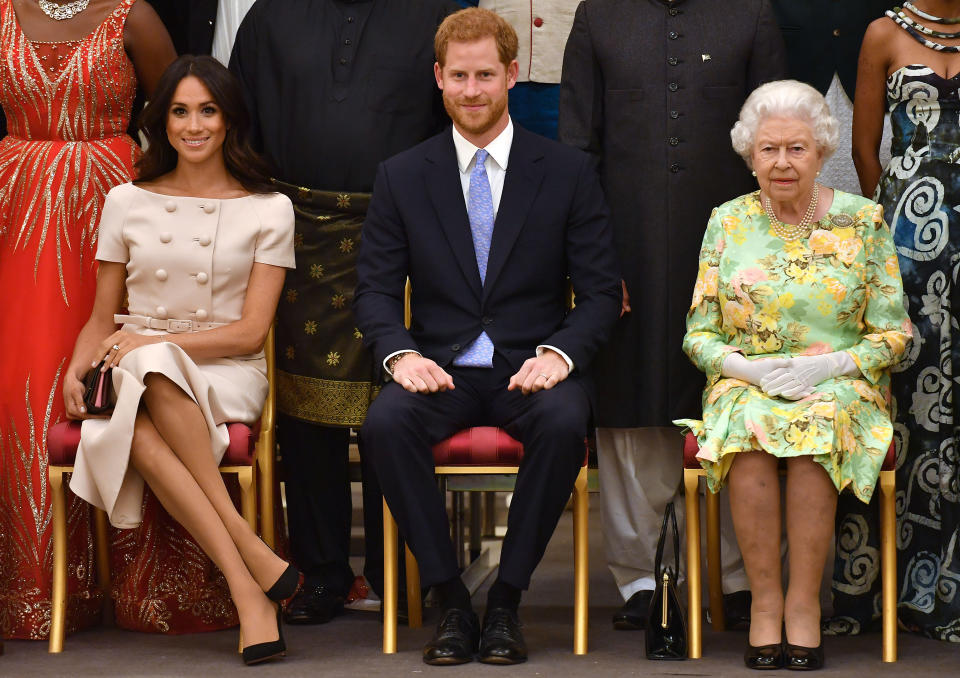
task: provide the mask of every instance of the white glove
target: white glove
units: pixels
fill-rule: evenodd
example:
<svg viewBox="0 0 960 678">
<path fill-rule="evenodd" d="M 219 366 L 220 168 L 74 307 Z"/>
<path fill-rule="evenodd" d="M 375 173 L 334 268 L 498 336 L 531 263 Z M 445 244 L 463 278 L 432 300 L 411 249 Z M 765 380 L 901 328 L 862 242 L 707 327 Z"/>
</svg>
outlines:
<svg viewBox="0 0 960 678">
<path fill-rule="evenodd" d="M 790 359 L 787 366 L 769 373 L 761 381 L 761 388 L 769 395 L 795 400 L 805 397 L 813 393 L 815 387 L 822 382 L 842 375 L 853 376 L 860 374 L 855 362 L 847 352 L 841 351 L 819 355 L 801 356 Z"/>
<path fill-rule="evenodd" d="M 732 352 L 726 356 L 721 368 L 721 376 L 738 379 L 760 386 L 762 379 L 775 370 L 786 367 L 790 363 L 790 359 L 778 358 L 762 358 L 754 360 L 749 360 L 742 354 L 738 352 Z"/>
</svg>

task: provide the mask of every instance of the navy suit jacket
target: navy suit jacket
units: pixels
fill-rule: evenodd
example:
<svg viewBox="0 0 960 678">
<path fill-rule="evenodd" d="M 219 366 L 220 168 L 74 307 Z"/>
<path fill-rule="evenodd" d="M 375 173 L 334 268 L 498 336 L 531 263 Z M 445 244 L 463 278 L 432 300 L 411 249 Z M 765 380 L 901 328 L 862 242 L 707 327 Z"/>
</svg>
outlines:
<svg viewBox="0 0 960 678">
<path fill-rule="evenodd" d="M 379 167 L 364 227 L 357 266 L 358 280 L 353 306 L 358 326 L 379 367 L 387 355 L 405 349 L 416 350 L 445 367 L 484 330 L 516 371 L 544 343 L 563 350 L 582 371 L 607 339 L 620 311 L 621 289 L 608 212 L 595 170 L 586 154 L 514 126 L 514 136 L 492 238 L 485 283 L 481 285 L 451 129 L 385 161 Z M 403 300 L 405 280 L 409 276 L 412 289 L 412 327 L 404 328 Z M 568 277 L 576 296 L 574 309 L 568 310 L 566 301 Z"/>
</svg>

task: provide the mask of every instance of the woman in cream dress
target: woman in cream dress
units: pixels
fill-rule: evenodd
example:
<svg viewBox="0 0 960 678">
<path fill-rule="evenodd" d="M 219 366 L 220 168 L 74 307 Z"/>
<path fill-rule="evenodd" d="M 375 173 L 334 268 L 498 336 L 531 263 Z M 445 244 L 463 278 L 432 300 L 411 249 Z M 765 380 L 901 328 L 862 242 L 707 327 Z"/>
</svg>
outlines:
<svg viewBox="0 0 960 678">
<path fill-rule="evenodd" d="M 140 182 L 118 186 L 108 194 L 100 224 L 98 288 L 92 315 L 80 334 L 63 385 L 68 415 L 84 418 L 81 378 L 101 358 L 110 369 L 117 403 L 111 417 L 85 419 L 71 488 L 77 495 L 106 510 L 113 526 L 129 529 L 140 524 L 143 484 L 147 483 L 169 513 L 185 527 L 224 574 L 239 616 L 244 639 L 243 661 L 252 663 L 283 654 L 285 648 L 274 603 L 294 593 L 299 574 L 262 543 L 234 508 L 217 468 L 228 442 L 225 421 L 253 422 L 259 417 L 268 389 L 262 347 L 274 315 L 287 268 L 293 267 L 293 211 L 289 198 L 270 191 L 260 162 L 246 143 L 246 116 L 238 86 L 228 71 L 210 57 L 184 57 L 176 61 L 163 76 L 142 123 L 150 145 L 139 167 Z M 118 316 L 126 290 L 128 313 Z"/>
</svg>

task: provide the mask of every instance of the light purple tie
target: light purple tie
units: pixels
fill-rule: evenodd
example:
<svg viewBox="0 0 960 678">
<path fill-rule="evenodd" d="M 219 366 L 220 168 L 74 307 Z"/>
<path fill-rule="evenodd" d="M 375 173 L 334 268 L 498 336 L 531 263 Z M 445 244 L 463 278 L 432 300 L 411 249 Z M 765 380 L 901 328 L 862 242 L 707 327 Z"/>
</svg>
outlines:
<svg viewBox="0 0 960 678">
<path fill-rule="evenodd" d="M 485 166 L 485 161 L 489 152 L 478 148 L 475 158 L 475 164 L 470 176 L 467 208 L 481 284 L 485 279 L 494 223 L 494 214 L 492 194 Z M 484 332 L 454 359 L 453 364 L 458 366 L 479 367 L 493 367 L 494 346 L 488 335 Z"/>
</svg>

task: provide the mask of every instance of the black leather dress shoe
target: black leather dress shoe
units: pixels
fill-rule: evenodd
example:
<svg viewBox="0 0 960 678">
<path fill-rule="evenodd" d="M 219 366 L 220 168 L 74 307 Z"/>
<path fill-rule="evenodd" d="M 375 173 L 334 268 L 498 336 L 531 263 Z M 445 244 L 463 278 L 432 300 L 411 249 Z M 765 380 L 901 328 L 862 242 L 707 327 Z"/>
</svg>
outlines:
<svg viewBox="0 0 960 678">
<path fill-rule="evenodd" d="M 784 656 L 782 643 L 768 644 L 769 645 L 756 646 L 748 645 L 744 655 L 744 661 L 746 666 L 751 669 L 764 670 L 781 669 L 784 665 Z"/>
<path fill-rule="evenodd" d="M 752 593 L 748 590 L 743 590 L 723 595 L 723 605 L 726 630 L 745 630 L 749 628 L 752 599 Z"/>
<path fill-rule="evenodd" d="M 824 667 L 825 661 L 822 640 L 820 645 L 813 648 L 794 645 L 787 643 L 785 664 L 788 669 L 795 670 L 818 670 Z"/>
<path fill-rule="evenodd" d="M 653 594 L 653 590 L 643 590 L 635 593 L 628 599 L 618 612 L 613 615 L 612 622 L 615 630 L 641 630 L 645 628 L 651 599 Z"/>
<path fill-rule="evenodd" d="M 493 664 L 517 664 L 527 661 L 527 650 L 516 612 L 505 608 L 493 608 L 487 610 L 485 614 L 478 655 L 479 662 Z"/>
<path fill-rule="evenodd" d="M 443 613 L 438 623 L 434 638 L 425 645 L 423 651 L 423 662 L 430 665 L 452 665 L 466 663 L 472 661 L 478 644 L 479 636 L 479 622 L 476 614 L 469 610 L 452 608 Z"/>
<path fill-rule="evenodd" d="M 343 613 L 344 596 L 325 585 L 304 585 L 287 606 L 284 613 L 284 620 L 290 624 L 321 624 L 329 622 L 336 616 Z"/>
</svg>

